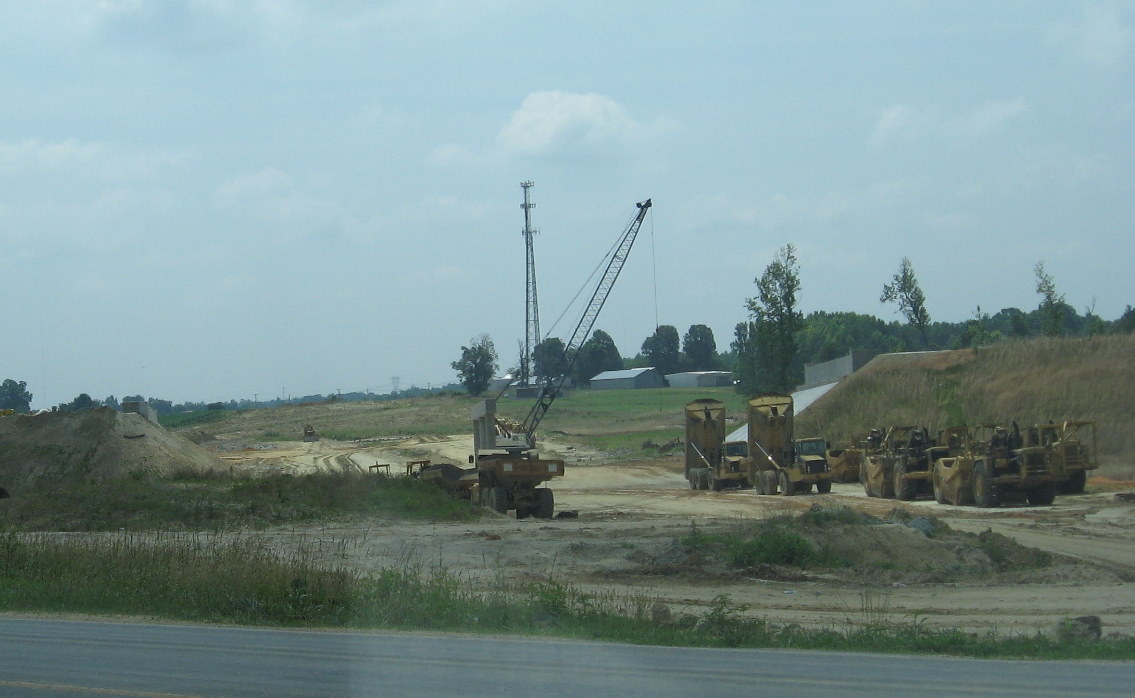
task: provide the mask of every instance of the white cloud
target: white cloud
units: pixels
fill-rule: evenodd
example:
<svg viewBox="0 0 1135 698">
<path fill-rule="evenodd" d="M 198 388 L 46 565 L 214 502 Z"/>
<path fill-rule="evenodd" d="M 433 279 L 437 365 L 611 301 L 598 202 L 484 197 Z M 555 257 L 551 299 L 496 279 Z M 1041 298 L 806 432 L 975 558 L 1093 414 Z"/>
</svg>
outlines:
<svg viewBox="0 0 1135 698">
<path fill-rule="evenodd" d="M 1052 27 L 1048 33 L 1048 42 L 1065 48 L 1087 63 L 1102 66 L 1114 65 L 1122 61 L 1129 55 L 1135 37 L 1135 33 L 1115 8 L 1091 5 L 1085 8 L 1082 16 L 1074 20 Z"/>
<path fill-rule="evenodd" d="M 164 151 L 128 151 L 100 142 L 83 142 L 75 139 L 47 142 L 36 139 L 29 139 L 17 142 L 0 141 L 0 176 L 22 176 L 61 173 L 92 177 L 121 179 L 152 176 L 158 169 L 183 162 L 186 156 Z"/>
<path fill-rule="evenodd" d="M 898 142 L 913 140 L 918 134 L 917 115 L 914 109 L 905 104 L 897 104 L 884 109 L 870 137 L 870 144 L 874 147 L 882 147 Z"/>
<path fill-rule="evenodd" d="M 1018 98 L 1013 100 L 996 100 L 987 102 L 968 112 L 962 114 L 954 119 L 952 125 L 954 132 L 961 137 L 972 140 L 1001 129 L 1011 121 L 1026 111 L 1026 106 L 1023 99 Z"/>
<path fill-rule="evenodd" d="M 596 93 L 575 93 L 560 91 L 540 91 L 529 94 L 498 133 L 496 144 L 508 154 L 534 156 L 545 155 L 575 147 L 591 147 L 609 145 L 633 145 L 647 141 L 677 127 L 673 122 L 663 119 L 647 124 L 635 120 L 624 107 L 611 98 Z"/>
<path fill-rule="evenodd" d="M 1022 98 L 987 101 L 971 109 L 951 114 L 929 109 L 917 110 L 907 104 L 897 104 L 883 109 L 869 139 L 870 146 L 879 149 L 926 140 L 941 141 L 974 141 L 1004 128 L 1015 119 L 1027 111 L 1027 105 Z"/>
</svg>

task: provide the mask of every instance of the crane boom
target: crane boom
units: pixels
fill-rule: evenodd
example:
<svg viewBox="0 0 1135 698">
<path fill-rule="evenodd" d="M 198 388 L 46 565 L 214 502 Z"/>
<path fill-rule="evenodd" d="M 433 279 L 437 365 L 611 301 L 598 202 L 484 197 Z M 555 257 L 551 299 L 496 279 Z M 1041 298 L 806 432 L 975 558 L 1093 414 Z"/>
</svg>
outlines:
<svg viewBox="0 0 1135 698">
<path fill-rule="evenodd" d="M 560 392 L 575 362 L 581 348 L 590 334 L 595 321 L 620 273 L 644 219 L 652 203 L 650 198 L 636 204 L 639 210 L 635 218 L 624 232 L 610 261 L 592 296 L 590 301 L 565 348 L 566 367 L 564 372 L 544 385 L 539 398 L 530 410 L 524 421 L 528 448 L 535 448 L 535 434 L 537 427 Z"/>
</svg>

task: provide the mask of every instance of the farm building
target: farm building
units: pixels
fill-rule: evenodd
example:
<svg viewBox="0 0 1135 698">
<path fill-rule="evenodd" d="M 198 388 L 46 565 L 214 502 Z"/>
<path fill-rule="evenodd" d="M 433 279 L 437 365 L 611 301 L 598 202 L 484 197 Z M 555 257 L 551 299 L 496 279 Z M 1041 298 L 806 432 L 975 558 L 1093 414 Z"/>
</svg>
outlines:
<svg viewBox="0 0 1135 698">
<path fill-rule="evenodd" d="M 669 387 L 679 388 L 702 387 L 728 387 L 732 385 L 732 374 L 727 371 L 693 371 L 669 374 L 665 376 Z"/>
<path fill-rule="evenodd" d="M 597 375 L 590 380 L 591 389 L 624 389 L 657 388 L 665 387 L 662 375 L 653 367 L 638 368 L 612 371 L 606 371 Z"/>
</svg>

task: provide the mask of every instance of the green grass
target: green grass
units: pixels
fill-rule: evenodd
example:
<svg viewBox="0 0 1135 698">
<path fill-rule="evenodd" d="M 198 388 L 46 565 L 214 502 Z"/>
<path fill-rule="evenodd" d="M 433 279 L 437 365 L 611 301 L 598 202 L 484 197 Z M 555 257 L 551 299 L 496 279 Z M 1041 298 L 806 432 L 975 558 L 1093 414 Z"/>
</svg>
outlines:
<svg viewBox="0 0 1135 698">
<path fill-rule="evenodd" d="M 792 529 L 798 517 L 779 516 L 756 521 L 743 523 L 726 532 L 706 533 L 691 522 L 691 532 L 679 541 L 682 545 L 706 558 L 721 560 L 732 568 L 745 568 L 763 564 L 788 566 L 801 568 L 842 566 L 842 562 L 826 550 L 818 548 L 807 539 Z"/>
<path fill-rule="evenodd" d="M 160 425 L 169 429 L 174 429 L 214 425 L 231 419 L 235 413 L 227 410 L 199 410 L 193 412 L 169 414 L 160 416 L 158 420 Z"/>
<path fill-rule="evenodd" d="M 296 476 L 283 474 L 250 479 L 186 474 L 162 479 L 138 473 L 125 478 L 96 481 L 77 478 L 69 480 L 45 480 L 11 489 L 12 497 L 0 501 L 0 522 L 40 531 L 137 531 L 163 529 L 195 531 L 228 530 L 238 527 L 258 527 L 329 519 L 349 514 L 368 515 L 409 520 L 456 521 L 477 519 L 480 510 L 445 494 L 442 490 L 414 479 L 372 474 L 323 472 Z"/>
<path fill-rule="evenodd" d="M 591 594 L 553 579 L 513 582 L 502 578 L 488 589 L 477 590 L 459 576 L 443 568 L 424 569 L 410 562 L 367 574 L 317 561 L 317 552 L 308 547 L 281 555 L 259 537 L 192 534 L 141 535 L 124 533 L 91 539 L 62 538 L 48 534 L 19 534 L 11 528 L 0 532 L 0 611 L 141 615 L 181 620 L 273 626 L 378 629 L 423 629 L 467 632 L 510 633 L 675 646 L 823 649 L 829 650 L 945 654 L 982 657 L 1061 659 L 1135 659 L 1135 638 L 1107 639 L 1096 642 L 1061 641 L 1038 634 L 1003 638 L 991 633 L 976 636 L 959 630 L 929 628 L 917 621 L 888 622 L 884 613 L 865 606 L 863 621 L 815 629 L 773 623 L 752 616 L 722 594 L 705 610 L 671 612 L 642 594 Z"/>
</svg>

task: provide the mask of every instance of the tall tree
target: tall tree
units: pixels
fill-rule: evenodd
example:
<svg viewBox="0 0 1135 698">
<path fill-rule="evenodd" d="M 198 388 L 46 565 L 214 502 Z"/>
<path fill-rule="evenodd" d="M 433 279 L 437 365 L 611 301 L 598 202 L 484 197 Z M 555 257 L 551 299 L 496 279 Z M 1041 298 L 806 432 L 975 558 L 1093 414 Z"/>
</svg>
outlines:
<svg viewBox="0 0 1135 698">
<path fill-rule="evenodd" d="M 715 339 L 711 328 L 703 324 L 697 324 L 690 327 L 683 337 L 682 347 L 689 370 L 710 370 L 716 368 L 719 364 L 717 356 Z"/>
<path fill-rule="evenodd" d="M 595 330 L 592 335 L 580 348 L 574 366 L 574 372 L 577 384 L 586 384 L 596 375 L 605 371 L 614 370 L 621 370 L 623 366 L 623 360 L 612 338 L 605 332 L 601 330 Z"/>
<path fill-rule="evenodd" d="M 793 369 L 797 351 L 797 333 L 803 326 L 803 317 L 797 306 L 797 298 L 800 288 L 799 270 L 794 246 L 790 243 L 781 249 L 760 278 L 755 280 L 758 290 L 758 297 L 746 299 L 746 306 L 750 314 L 750 322 L 738 324 L 734 348 L 738 353 L 738 367 L 745 361 L 749 364 L 740 370 L 742 375 L 738 388 L 750 394 L 763 391 L 789 391 L 796 382 Z M 746 386 L 745 376 L 751 376 Z"/>
<path fill-rule="evenodd" d="M 26 381 L 16 381 L 12 379 L 6 379 L 0 386 L 0 409 L 13 409 L 18 412 L 25 413 L 30 411 L 30 403 L 33 397 L 31 393 L 26 390 Z"/>
<path fill-rule="evenodd" d="M 1062 334 L 1065 314 L 1064 295 L 1057 292 L 1053 278 L 1046 272 L 1043 261 L 1038 261 L 1034 268 L 1036 279 L 1036 291 L 1041 297 L 1041 302 L 1038 309 L 1041 317 L 1041 325 L 1043 334 L 1050 336 L 1058 336 Z"/>
<path fill-rule="evenodd" d="M 487 389 L 497 368 L 497 361 L 498 357 L 493 342 L 487 334 L 483 334 L 478 337 L 471 339 L 469 346 L 461 346 L 461 358 L 451 363 L 451 367 L 458 372 L 459 381 L 465 388 L 470 395 L 479 396 Z"/>
<path fill-rule="evenodd" d="M 681 355 L 678 331 L 673 325 L 662 325 L 657 327 L 654 333 L 643 342 L 641 350 L 653 366 L 663 375 L 677 372 L 681 364 Z"/>
<path fill-rule="evenodd" d="M 908 257 L 903 257 L 899 272 L 893 277 L 892 282 L 883 286 L 880 302 L 886 303 L 897 302 L 900 311 L 904 316 L 909 324 L 918 330 L 924 347 L 927 346 L 926 330 L 930 322 L 930 316 L 925 307 L 925 297 L 914 274 L 911 262 Z"/>
<path fill-rule="evenodd" d="M 68 403 L 63 403 L 59 405 L 60 411 L 71 412 L 75 412 L 94 408 L 99 406 L 99 403 L 92 398 L 88 393 L 82 393 Z"/>
<path fill-rule="evenodd" d="M 565 353 L 566 348 L 562 340 L 557 337 L 549 337 L 539 343 L 532 351 L 535 378 L 539 379 L 548 380 L 562 375 L 567 369 L 567 359 Z"/>
</svg>

